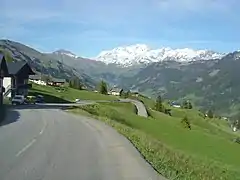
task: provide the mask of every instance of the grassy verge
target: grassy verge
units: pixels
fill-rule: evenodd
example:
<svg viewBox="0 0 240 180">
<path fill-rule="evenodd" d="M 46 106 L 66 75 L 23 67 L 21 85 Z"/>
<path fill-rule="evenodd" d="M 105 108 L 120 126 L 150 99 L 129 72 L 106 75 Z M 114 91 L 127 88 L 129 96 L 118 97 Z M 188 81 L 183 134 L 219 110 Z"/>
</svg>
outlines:
<svg viewBox="0 0 240 180">
<path fill-rule="evenodd" d="M 99 104 L 83 106 L 80 108 L 70 110 L 75 113 L 82 113 L 90 115 L 103 121 L 114 128 L 120 133 L 127 137 L 141 153 L 148 162 L 162 175 L 170 179 L 188 179 L 194 180 L 227 179 L 225 180 L 233 179 L 235 180 L 240 179 L 240 159 L 239 154 L 240 146 L 231 142 L 225 138 L 221 138 L 221 134 L 211 134 L 210 132 L 202 131 L 201 127 L 197 126 L 193 126 L 193 130 L 190 131 L 181 127 L 180 118 L 168 116 L 164 114 L 154 114 L 155 118 L 144 118 L 136 115 L 133 108 L 130 108 L 131 104 L 113 103 L 103 103 Z"/>
<path fill-rule="evenodd" d="M 61 89 L 49 86 L 43 86 L 35 84 L 33 84 L 33 86 L 31 90 L 29 91 L 29 95 L 43 95 L 46 102 L 53 102 L 62 103 L 69 102 L 73 102 L 76 100 L 74 99 L 89 100 L 116 100 L 117 98 L 118 97 L 108 95 L 104 95 L 90 91 L 84 90 L 78 90 L 67 87 L 61 88 Z"/>
</svg>

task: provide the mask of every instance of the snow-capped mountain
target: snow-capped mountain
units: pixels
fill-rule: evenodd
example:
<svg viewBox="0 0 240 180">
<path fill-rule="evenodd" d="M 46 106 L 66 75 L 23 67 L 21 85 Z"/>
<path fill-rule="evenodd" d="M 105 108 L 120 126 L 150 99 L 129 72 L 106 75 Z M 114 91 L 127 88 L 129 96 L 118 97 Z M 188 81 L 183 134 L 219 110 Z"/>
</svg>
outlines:
<svg viewBox="0 0 240 180">
<path fill-rule="evenodd" d="M 103 51 L 94 59 L 96 59 L 103 62 L 107 64 L 111 64 L 111 63 L 126 67 L 139 64 L 148 64 L 152 62 L 167 61 L 189 62 L 194 61 L 201 60 L 216 59 L 220 58 L 224 56 L 224 54 L 223 54 L 208 50 L 195 50 L 187 48 L 181 49 L 173 49 L 168 47 L 164 48 L 156 49 L 152 49 L 146 45 L 142 44 L 135 44 L 137 45 L 133 45 L 115 48 L 113 50 Z"/>
<path fill-rule="evenodd" d="M 61 50 L 54 51 L 53 54 L 64 55 L 74 58 L 78 58 L 78 56 L 71 52 L 63 49 L 59 49 Z"/>
</svg>

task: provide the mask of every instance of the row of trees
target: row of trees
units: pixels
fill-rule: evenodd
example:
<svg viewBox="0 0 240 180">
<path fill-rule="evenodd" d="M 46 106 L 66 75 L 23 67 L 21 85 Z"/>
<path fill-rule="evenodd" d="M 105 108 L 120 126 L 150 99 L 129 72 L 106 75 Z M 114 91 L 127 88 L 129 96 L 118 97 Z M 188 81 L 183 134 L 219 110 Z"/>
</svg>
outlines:
<svg viewBox="0 0 240 180">
<path fill-rule="evenodd" d="M 156 100 L 155 105 L 155 107 L 154 107 L 156 111 L 157 111 L 167 114 L 171 116 L 171 109 L 167 109 L 163 104 L 163 100 L 161 96 L 159 95 Z"/>
<path fill-rule="evenodd" d="M 80 90 L 84 89 L 83 88 L 83 84 L 82 84 L 80 79 L 77 77 L 75 77 L 69 80 L 69 87 Z"/>
<path fill-rule="evenodd" d="M 108 94 L 108 90 L 107 83 L 102 80 L 99 84 L 99 87 L 98 88 L 100 93 L 103 94 L 107 95 Z"/>
<path fill-rule="evenodd" d="M 108 94 L 108 90 L 107 83 L 106 82 L 102 80 L 99 84 L 98 88 L 99 92 L 99 93 L 107 95 L 105 94 Z M 119 95 L 123 98 L 128 98 L 131 94 L 131 92 L 129 91 L 125 92 L 123 92 Z"/>
<path fill-rule="evenodd" d="M 187 109 L 192 109 L 193 108 L 192 104 L 189 100 L 185 100 L 182 105 L 182 108 Z"/>
</svg>

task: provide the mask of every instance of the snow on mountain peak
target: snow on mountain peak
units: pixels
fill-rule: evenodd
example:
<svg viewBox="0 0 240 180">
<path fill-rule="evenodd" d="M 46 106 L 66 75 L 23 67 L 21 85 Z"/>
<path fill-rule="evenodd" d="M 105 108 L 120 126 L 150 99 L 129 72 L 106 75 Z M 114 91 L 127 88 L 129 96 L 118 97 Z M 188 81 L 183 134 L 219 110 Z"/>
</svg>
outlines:
<svg viewBox="0 0 240 180">
<path fill-rule="evenodd" d="M 102 51 L 95 59 L 96 59 L 103 62 L 107 64 L 117 64 L 121 66 L 126 67 L 139 64 L 147 64 L 152 62 L 167 61 L 190 62 L 190 61 L 205 60 L 221 58 L 224 54 L 223 54 L 208 50 L 195 50 L 187 48 L 179 49 L 173 49 L 169 47 L 166 47 L 158 49 L 152 49 L 146 45 L 144 44 L 138 44 L 134 45 L 126 46 L 114 48 L 113 50 Z"/>
<path fill-rule="evenodd" d="M 70 51 L 64 50 L 65 49 L 61 49 L 53 52 L 55 54 L 59 54 L 69 56 L 74 58 L 78 58 L 79 57 Z"/>
</svg>

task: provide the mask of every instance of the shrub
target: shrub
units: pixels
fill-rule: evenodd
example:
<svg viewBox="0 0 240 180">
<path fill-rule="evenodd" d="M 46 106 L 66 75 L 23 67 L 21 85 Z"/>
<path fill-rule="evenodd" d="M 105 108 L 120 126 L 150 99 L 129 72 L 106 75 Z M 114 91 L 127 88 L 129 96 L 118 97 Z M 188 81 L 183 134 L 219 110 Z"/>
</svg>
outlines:
<svg viewBox="0 0 240 180">
<path fill-rule="evenodd" d="M 187 128 L 191 130 L 191 125 L 189 120 L 187 116 L 183 117 L 183 119 L 181 121 L 182 125 L 183 123 L 184 128 Z"/>
<path fill-rule="evenodd" d="M 133 112 L 136 114 L 138 114 L 138 110 L 136 106 L 134 104 L 133 108 Z"/>
</svg>

